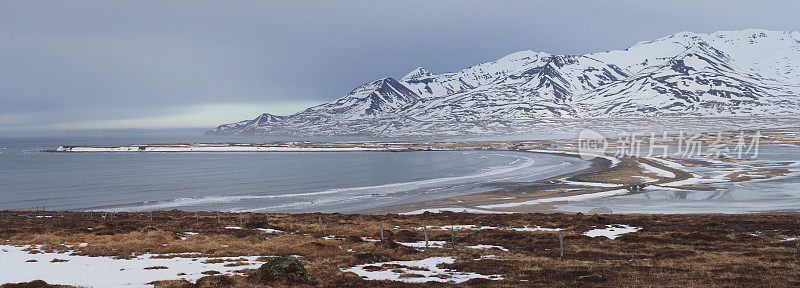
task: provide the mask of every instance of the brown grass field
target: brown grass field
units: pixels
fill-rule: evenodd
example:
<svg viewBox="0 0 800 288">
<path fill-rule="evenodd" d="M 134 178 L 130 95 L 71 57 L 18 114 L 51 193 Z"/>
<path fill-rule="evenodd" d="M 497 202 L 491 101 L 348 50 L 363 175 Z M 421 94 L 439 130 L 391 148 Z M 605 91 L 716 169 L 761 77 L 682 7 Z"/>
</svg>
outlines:
<svg viewBox="0 0 800 288">
<path fill-rule="evenodd" d="M 729 215 L 602 215 L 542 214 L 478 214 L 452 213 L 412 215 L 312 214 L 270 214 L 268 225 L 264 214 L 248 213 L 222 213 L 218 223 L 216 212 L 200 212 L 198 221 L 194 212 L 172 211 L 155 211 L 151 221 L 148 213 L 114 213 L 114 220 L 102 218 L 103 213 L 73 212 L 29 211 L 0 211 L 0 240 L 8 244 L 42 244 L 42 250 L 52 251 L 70 250 L 64 244 L 90 243 L 74 252 L 81 255 L 127 257 L 148 253 L 200 252 L 205 255 L 230 257 L 252 255 L 274 256 L 284 254 L 299 255 L 316 286 L 324 287 L 800 287 L 800 269 L 796 241 L 782 241 L 787 237 L 800 236 L 800 214 L 792 213 Z M 460 284 L 432 283 L 413 284 L 388 281 L 368 281 L 339 269 L 362 264 L 398 260 L 416 260 L 435 256 L 452 256 L 458 260 L 445 268 L 482 274 L 503 274 L 504 280 L 474 279 Z M 424 240 L 423 231 L 416 229 L 424 220 L 429 226 L 462 225 L 505 227 L 539 226 L 564 229 L 564 260 L 560 261 L 558 233 L 541 231 L 536 232 L 495 229 L 481 230 L 455 230 L 455 250 L 451 247 L 452 231 L 428 229 L 431 240 L 448 241 L 444 248 L 416 249 L 398 245 L 394 242 L 412 242 Z M 178 274 L 175 281 L 154 282 L 155 287 L 285 287 L 289 283 L 273 283 L 269 286 L 258 285 L 241 276 L 210 275 L 194 283 L 179 280 Z M 607 224 L 624 224 L 641 227 L 640 231 L 623 235 L 613 240 L 602 237 L 591 238 L 581 233 Z M 387 240 L 382 243 L 359 241 L 356 236 L 379 239 L 379 222 L 384 225 Z M 509 250 L 489 249 L 470 249 L 465 246 L 477 244 L 499 245 Z M 267 234 L 253 228 L 266 227 L 289 231 L 291 225 L 292 233 Z M 339 239 L 321 239 L 318 224 L 319 217 L 323 218 L 325 235 L 336 235 Z M 5 285 L 1 287 L 50 287 L 39 283 Z M 245 229 L 231 230 L 223 227 L 240 225 L 240 220 Z M 188 230 L 200 233 L 182 240 Z M 490 259 L 480 259 L 484 255 L 496 255 Z M 53 216 L 49 218 L 36 218 L 43 215 Z M 594 274 L 603 277 L 582 277 Z"/>
</svg>

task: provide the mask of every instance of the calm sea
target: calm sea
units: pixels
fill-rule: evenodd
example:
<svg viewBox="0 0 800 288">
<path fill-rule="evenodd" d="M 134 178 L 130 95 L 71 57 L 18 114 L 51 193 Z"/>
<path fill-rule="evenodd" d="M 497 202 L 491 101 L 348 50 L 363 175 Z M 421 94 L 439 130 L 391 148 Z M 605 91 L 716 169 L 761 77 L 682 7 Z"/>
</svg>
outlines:
<svg viewBox="0 0 800 288">
<path fill-rule="evenodd" d="M 589 163 L 580 159 L 523 152 L 470 151 L 388 152 L 202 153 L 65 153 L 46 152 L 61 145 L 179 143 L 226 141 L 231 142 L 257 142 L 282 139 L 257 139 L 178 137 L 163 136 L 159 137 L 118 137 L 0 138 L 0 209 L 35 209 L 42 206 L 48 210 L 108 210 L 135 211 L 172 209 L 277 212 L 350 212 L 379 207 L 486 191 L 499 188 L 530 184 L 538 180 L 588 167 Z M 345 140 L 349 139 L 315 139 L 319 141 Z"/>
</svg>

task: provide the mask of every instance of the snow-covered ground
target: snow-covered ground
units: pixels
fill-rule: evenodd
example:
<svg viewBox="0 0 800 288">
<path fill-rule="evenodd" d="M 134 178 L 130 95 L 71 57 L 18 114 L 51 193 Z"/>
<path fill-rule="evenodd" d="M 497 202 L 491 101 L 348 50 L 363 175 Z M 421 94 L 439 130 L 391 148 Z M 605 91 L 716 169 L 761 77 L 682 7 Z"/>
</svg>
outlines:
<svg viewBox="0 0 800 288">
<path fill-rule="evenodd" d="M 398 242 L 398 245 L 399 244 L 410 247 L 419 248 L 425 248 L 426 246 L 426 242 L 424 241 L 419 241 L 415 242 Z M 428 247 L 433 248 L 442 248 L 448 242 L 444 241 L 428 241 Z"/>
<path fill-rule="evenodd" d="M 623 224 L 613 224 L 611 225 L 606 225 L 605 228 L 600 228 L 587 231 L 582 234 L 590 237 L 606 237 L 610 239 L 615 239 L 621 235 L 636 232 L 643 228 L 631 226 Z"/>
<path fill-rule="evenodd" d="M 509 230 L 517 231 L 536 232 L 540 231 L 551 232 L 560 231 L 564 229 L 558 228 L 546 228 L 538 226 L 534 226 L 530 227 L 526 226 L 525 227 L 519 228 L 506 228 Z"/>
<path fill-rule="evenodd" d="M 478 245 L 467 246 L 467 248 L 474 249 L 496 249 L 494 248 L 504 251 L 509 251 L 508 249 L 503 247 L 503 246 L 494 245 L 480 244 L 476 244 Z"/>
<path fill-rule="evenodd" d="M 499 280 L 503 279 L 503 275 L 485 275 L 468 272 L 460 272 L 448 269 L 441 268 L 437 267 L 442 264 L 450 264 L 455 263 L 455 259 L 451 257 L 432 257 L 426 259 L 411 261 L 395 261 L 375 263 L 358 265 L 354 267 L 340 269 L 344 272 L 351 272 L 356 274 L 367 280 L 387 280 L 411 283 L 442 282 L 462 283 L 471 279 L 481 279 Z M 392 268 L 385 267 L 381 267 L 386 265 Z"/>
<path fill-rule="evenodd" d="M 654 174 L 660 177 L 671 178 L 673 178 L 677 176 L 673 173 L 669 171 L 655 167 L 651 165 L 641 162 L 639 162 L 639 165 L 645 169 L 647 171 L 652 174 Z"/>
<path fill-rule="evenodd" d="M 452 230 L 450 229 L 459 230 L 502 230 L 523 231 L 527 232 L 544 231 L 559 231 L 564 229 L 558 228 L 547 228 L 536 225 L 537 226 L 511 227 L 501 227 L 487 226 L 465 225 L 446 225 L 442 226 L 428 226 L 428 230 Z M 410 229 L 417 230 L 422 230 L 424 227 L 414 227 Z"/>
<path fill-rule="evenodd" d="M 69 255 L 69 253 L 44 253 L 30 254 L 23 250 L 30 246 L 0 245 L 0 282 L 5 283 L 25 282 L 35 280 L 43 280 L 49 283 L 93 287 L 153 287 L 146 284 L 153 281 L 183 279 L 193 281 L 205 276 L 202 272 L 214 270 L 224 274 L 235 274 L 234 271 L 249 268 L 256 269 L 263 263 L 256 261 L 259 256 L 213 258 L 201 257 L 191 257 L 193 254 L 183 254 L 178 257 L 166 259 L 154 258 L 159 255 L 147 254 L 128 260 L 109 257 L 96 257 Z M 225 267 L 226 264 L 237 262 L 241 258 L 245 259 L 241 266 Z M 228 261 L 218 263 L 204 263 L 211 259 L 223 259 Z M 61 261 L 53 259 L 67 260 Z"/>
<path fill-rule="evenodd" d="M 257 230 L 270 234 L 283 233 L 284 231 L 274 229 L 266 228 L 256 228 Z"/>
</svg>

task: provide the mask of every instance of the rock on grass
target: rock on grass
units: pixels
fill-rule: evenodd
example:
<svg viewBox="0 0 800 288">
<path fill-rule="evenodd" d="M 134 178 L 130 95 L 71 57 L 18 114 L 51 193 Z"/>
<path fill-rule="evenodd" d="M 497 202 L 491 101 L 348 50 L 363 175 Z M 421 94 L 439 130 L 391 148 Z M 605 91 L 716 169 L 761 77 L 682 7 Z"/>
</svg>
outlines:
<svg viewBox="0 0 800 288">
<path fill-rule="evenodd" d="M 306 270 L 300 261 L 294 257 L 285 255 L 272 258 L 255 272 L 250 277 L 250 279 L 256 282 L 265 284 L 280 280 L 297 283 L 311 283 L 311 281 Z"/>
</svg>

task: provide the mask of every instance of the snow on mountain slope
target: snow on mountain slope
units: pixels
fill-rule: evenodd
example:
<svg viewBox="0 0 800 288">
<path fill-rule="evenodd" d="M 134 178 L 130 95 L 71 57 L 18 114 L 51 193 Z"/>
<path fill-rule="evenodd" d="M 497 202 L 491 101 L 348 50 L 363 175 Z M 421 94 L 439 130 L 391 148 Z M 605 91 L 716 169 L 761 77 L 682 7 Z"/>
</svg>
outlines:
<svg viewBox="0 0 800 288">
<path fill-rule="evenodd" d="M 419 79 L 429 77 L 435 75 L 423 67 L 418 67 L 410 72 L 402 78 L 401 77 L 401 81 L 408 83 L 408 82 L 412 82 Z"/>
<path fill-rule="evenodd" d="M 220 126 L 208 133 L 220 135 L 281 134 L 296 135 L 432 135 L 509 134 L 524 132 L 541 123 L 552 123 L 559 121 L 582 121 L 587 118 L 720 117 L 758 116 L 767 117 L 800 117 L 800 33 L 791 31 L 750 30 L 725 31 L 708 34 L 684 32 L 651 41 L 641 42 L 627 49 L 580 55 L 558 55 L 529 51 L 513 53 L 496 61 L 479 64 L 456 72 L 435 74 L 422 67 L 414 69 L 398 81 L 391 78 L 384 78 L 359 86 L 343 98 L 287 116 L 261 115 L 255 119 Z"/>
<path fill-rule="evenodd" d="M 582 56 L 547 55 L 539 58 L 529 69 L 497 79 L 489 84 L 466 91 L 442 96 L 425 98 L 405 110 L 409 116 L 415 119 L 455 121 L 498 120 L 529 120 L 544 117 L 559 117 L 574 118 L 579 116 L 571 105 L 574 96 L 627 77 L 627 73 L 615 66 Z"/>
<path fill-rule="evenodd" d="M 699 42 L 704 42 L 727 55 L 738 65 L 743 69 L 749 70 L 767 78 L 771 78 L 795 84 L 800 84 L 800 31 L 775 31 L 756 29 L 749 29 L 738 31 L 722 31 L 709 34 L 700 34 L 688 32 L 677 33 L 657 40 L 642 42 L 623 50 L 616 50 L 586 55 L 608 63 L 614 63 L 630 72 L 637 72 L 650 66 L 663 65 L 671 59 L 689 49 Z"/>
<path fill-rule="evenodd" d="M 763 115 L 776 116 L 797 114 L 799 105 L 797 87 L 770 79 L 763 78 L 757 70 L 744 68 L 726 53 L 703 41 L 701 37 L 691 37 L 685 44 L 690 45 L 682 52 L 659 65 L 647 66 L 629 78 L 597 89 L 582 96 L 577 105 L 586 110 L 582 114 L 588 117 L 642 117 L 665 116 L 734 116 Z"/>
<path fill-rule="evenodd" d="M 384 78 L 359 86 L 345 96 L 335 101 L 310 108 L 289 116 L 275 116 L 265 113 L 254 119 L 220 126 L 207 133 L 214 135 L 239 135 L 262 134 L 295 134 L 288 130 L 308 126 L 316 126 L 321 127 L 326 123 L 337 126 L 339 121 L 382 118 L 380 117 L 390 117 L 404 106 L 419 101 L 420 97 L 398 81 L 391 78 Z"/>
<path fill-rule="evenodd" d="M 730 55 L 739 66 L 749 69 L 765 77 L 787 82 L 796 85 L 800 85 L 800 32 L 794 31 L 774 31 L 754 29 L 739 31 L 722 31 L 703 36 L 705 41 Z"/>
<path fill-rule="evenodd" d="M 390 115 L 406 105 L 413 102 L 418 101 L 420 97 L 401 83 L 391 78 L 384 78 L 363 85 L 356 88 L 347 95 L 333 102 L 324 104 L 310 108 L 300 113 L 303 114 L 317 114 L 321 116 L 328 116 L 348 120 L 352 119 L 373 118 Z"/>
<path fill-rule="evenodd" d="M 267 127 L 276 124 L 280 126 L 285 116 L 278 116 L 267 113 L 264 113 L 252 120 L 246 120 L 234 123 L 219 126 L 216 128 L 207 132 L 207 134 L 216 135 L 231 135 L 248 134 L 243 131 L 255 131 L 259 129 L 259 127 Z"/>
<path fill-rule="evenodd" d="M 505 76 L 519 73 L 533 67 L 536 63 L 540 63 L 540 58 L 550 56 L 546 53 L 539 53 L 528 50 L 514 53 L 506 56 L 496 61 L 479 64 L 457 72 L 438 75 L 433 74 L 422 68 L 418 68 L 411 72 L 403 78 L 404 84 L 423 98 L 431 96 L 443 96 L 457 93 L 473 89 L 480 86 L 490 83 Z M 421 73 L 419 69 L 425 70 Z"/>
</svg>

